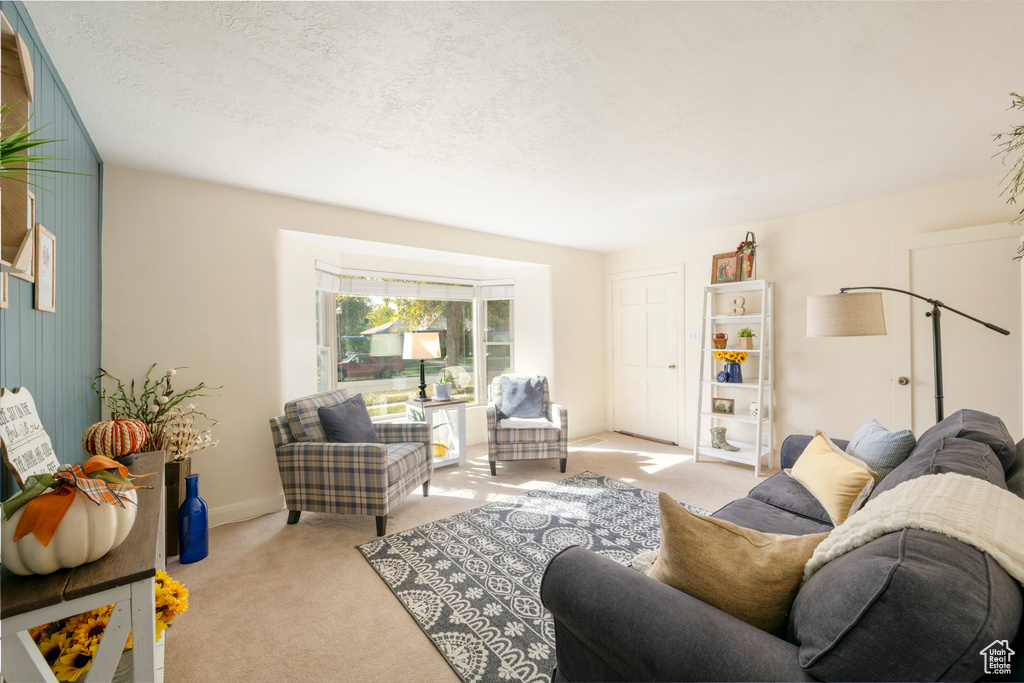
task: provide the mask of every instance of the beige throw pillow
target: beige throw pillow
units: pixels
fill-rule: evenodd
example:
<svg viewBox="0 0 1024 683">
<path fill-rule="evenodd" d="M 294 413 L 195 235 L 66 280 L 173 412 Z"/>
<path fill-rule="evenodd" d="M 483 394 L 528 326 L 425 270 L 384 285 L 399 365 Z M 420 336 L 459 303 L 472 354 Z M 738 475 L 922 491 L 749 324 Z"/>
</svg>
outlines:
<svg viewBox="0 0 1024 683">
<path fill-rule="evenodd" d="M 787 474 L 802 484 L 822 505 L 835 526 L 840 525 L 866 501 L 875 484 L 876 474 L 862 460 L 845 452 L 833 443 L 826 435 L 819 431 L 798 458 L 792 469 L 786 470 Z"/>
<path fill-rule="evenodd" d="M 661 549 L 648 575 L 750 624 L 775 635 L 784 635 L 789 612 L 802 580 L 804 567 L 817 545 L 827 537 L 827 533 L 798 536 L 765 533 L 741 527 L 730 522 L 691 513 L 663 492 L 659 494 L 661 529 Z"/>
</svg>

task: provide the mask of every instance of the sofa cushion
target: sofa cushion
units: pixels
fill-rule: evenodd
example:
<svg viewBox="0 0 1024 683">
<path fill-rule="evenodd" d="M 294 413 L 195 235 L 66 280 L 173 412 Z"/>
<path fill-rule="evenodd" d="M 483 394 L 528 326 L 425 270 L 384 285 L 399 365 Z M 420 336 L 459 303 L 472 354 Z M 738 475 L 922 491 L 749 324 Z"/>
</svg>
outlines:
<svg viewBox="0 0 1024 683">
<path fill-rule="evenodd" d="M 561 436 L 561 430 L 547 420 L 542 421 L 547 425 L 535 424 L 515 424 L 517 418 L 506 418 L 499 422 L 494 435 L 495 443 L 501 444 L 518 443 L 550 443 L 557 442 Z M 531 419 L 525 422 L 533 422 Z"/>
<path fill-rule="evenodd" d="M 945 437 L 938 443 L 938 447 L 931 451 L 917 450 L 902 464 L 894 470 L 875 489 L 869 498 L 872 499 L 908 480 L 930 474 L 953 472 L 983 479 L 1001 488 L 1007 489 L 1001 463 L 989 446 L 979 442 L 961 438 Z"/>
<path fill-rule="evenodd" d="M 784 632 L 789 611 L 800 584 L 804 565 L 827 533 L 797 536 L 765 533 L 745 528 L 724 520 L 691 513 L 662 491 L 659 498 L 661 544 L 658 557 L 648 575 L 769 633 L 780 635 Z"/>
<path fill-rule="evenodd" d="M 387 474 L 389 487 L 399 481 L 407 474 L 426 460 L 426 446 L 422 443 L 394 443 L 386 445 Z"/>
<path fill-rule="evenodd" d="M 1006 475 L 1006 484 L 1008 489 L 1019 497 L 1024 498 L 1024 438 L 1016 446 L 1016 457 L 1013 464 Z"/>
<path fill-rule="evenodd" d="M 742 498 L 728 504 L 716 512 L 711 516 L 748 528 L 769 533 L 780 533 L 798 535 L 830 531 L 834 527 L 829 523 L 822 522 L 799 515 L 752 498 Z"/>
<path fill-rule="evenodd" d="M 917 445 L 911 455 L 921 451 L 931 452 L 940 447 L 943 438 L 954 437 L 967 439 L 988 445 L 995 453 L 1002 465 L 1004 472 L 1008 471 L 1016 456 L 1015 444 L 1005 425 L 999 418 L 977 410 L 961 409 L 927 430 L 918 440 Z"/>
<path fill-rule="evenodd" d="M 875 483 L 875 474 L 864 462 L 840 449 L 819 431 L 805 449 L 788 474 L 806 487 L 811 494 L 821 503 L 834 525 L 841 524 L 865 502 Z"/>
<path fill-rule="evenodd" d="M 499 417 L 534 418 L 541 417 L 543 411 L 544 395 L 544 379 L 540 377 L 518 377 L 505 375 L 501 377 L 501 405 Z"/>
<path fill-rule="evenodd" d="M 324 392 L 291 401 L 285 404 L 285 413 L 293 438 L 300 442 L 326 442 L 326 435 L 319 417 L 318 411 L 319 407 L 339 404 L 349 398 L 348 392 L 342 389 L 333 391 Z"/>
<path fill-rule="evenodd" d="M 1019 586 L 990 556 L 950 537 L 928 531 L 907 529 L 883 536 L 827 563 L 803 585 L 794 603 L 790 623 L 790 640 L 799 647 L 799 662 L 808 674 L 822 680 L 851 681 L 900 680 L 975 680 L 983 674 L 980 650 L 996 639 L 1006 639 L 1016 632 L 1022 614 L 1022 598 Z"/>
<path fill-rule="evenodd" d="M 376 432 L 361 393 L 336 405 L 330 406 L 322 406 L 317 410 L 325 432 L 325 440 L 332 443 L 381 443 Z"/>
<path fill-rule="evenodd" d="M 800 483 L 784 472 L 779 472 L 750 491 L 748 497 L 792 513 L 809 518 L 820 523 L 832 526 L 827 513 L 815 497 Z"/>
<path fill-rule="evenodd" d="M 875 420 L 872 419 L 856 431 L 845 450 L 866 463 L 877 475 L 878 480 L 881 480 L 906 459 L 917 443 L 913 433 L 907 429 L 891 432 Z"/>
</svg>

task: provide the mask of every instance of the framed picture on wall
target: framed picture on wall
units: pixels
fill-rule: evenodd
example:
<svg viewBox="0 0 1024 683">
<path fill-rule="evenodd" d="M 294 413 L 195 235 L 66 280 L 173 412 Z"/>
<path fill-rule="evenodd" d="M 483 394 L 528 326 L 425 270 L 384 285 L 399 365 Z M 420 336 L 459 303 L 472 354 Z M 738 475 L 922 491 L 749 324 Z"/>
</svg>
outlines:
<svg viewBox="0 0 1024 683">
<path fill-rule="evenodd" d="M 716 413 L 733 415 L 734 411 L 735 399 L 713 398 L 712 403 L 712 412 Z"/>
<path fill-rule="evenodd" d="M 732 252 L 713 255 L 712 284 L 716 284 L 734 282 L 738 282 L 740 277 L 740 257 Z"/>
<path fill-rule="evenodd" d="M 56 291 L 55 286 L 56 268 L 55 264 L 56 250 L 56 237 L 40 224 L 36 224 L 35 283 L 35 308 L 42 311 L 55 312 L 55 299 Z"/>
</svg>

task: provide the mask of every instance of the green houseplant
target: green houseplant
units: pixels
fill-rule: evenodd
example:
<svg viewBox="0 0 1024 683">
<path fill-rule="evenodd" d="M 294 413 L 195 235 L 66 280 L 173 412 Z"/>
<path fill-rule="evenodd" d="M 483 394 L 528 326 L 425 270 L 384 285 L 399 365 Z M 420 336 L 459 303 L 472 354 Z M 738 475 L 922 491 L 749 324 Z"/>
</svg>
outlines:
<svg viewBox="0 0 1024 683">
<path fill-rule="evenodd" d="M 35 155 L 27 152 L 39 146 L 64 141 L 54 139 L 33 137 L 46 126 L 29 131 L 28 121 L 13 132 L 8 132 L 13 126 L 7 124 L 7 117 L 16 102 L 0 107 L 0 178 L 7 178 L 38 187 L 29 179 L 41 173 L 61 173 L 79 175 L 84 174 L 61 170 L 54 167 L 51 162 L 66 160 L 59 157 Z M 32 169 L 27 164 L 36 164 Z"/>
<path fill-rule="evenodd" d="M 739 338 L 739 349 L 752 350 L 753 348 L 753 339 L 756 335 L 752 329 L 748 327 L 740 329 L 737 335 Z"/>
<path fill-rule="evenodd" d="M 451 399 L 452 378 L 447 375 L 445 371 L 441 371 L 436 382 L 433 383 L 433 393 L 435 399 Z"/>
</svg>

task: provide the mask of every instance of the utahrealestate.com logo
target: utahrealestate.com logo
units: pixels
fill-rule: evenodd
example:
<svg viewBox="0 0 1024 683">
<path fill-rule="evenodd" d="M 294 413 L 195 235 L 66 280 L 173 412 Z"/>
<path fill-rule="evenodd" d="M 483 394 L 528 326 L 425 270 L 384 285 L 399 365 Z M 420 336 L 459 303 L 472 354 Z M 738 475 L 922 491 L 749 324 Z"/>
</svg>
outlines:
<svg viewBox="0 0 1024 683">
<path fill-rule="evenodd" d="M 1011 674 L 1011 666 L 1010 661 L 1015 652 L 1009 648 L 1009 644 L 1007 640 L 997 640 L 992 643 L 980 651 L 980 653 L 984 659 L 984 674 Z"/>
</svg>

